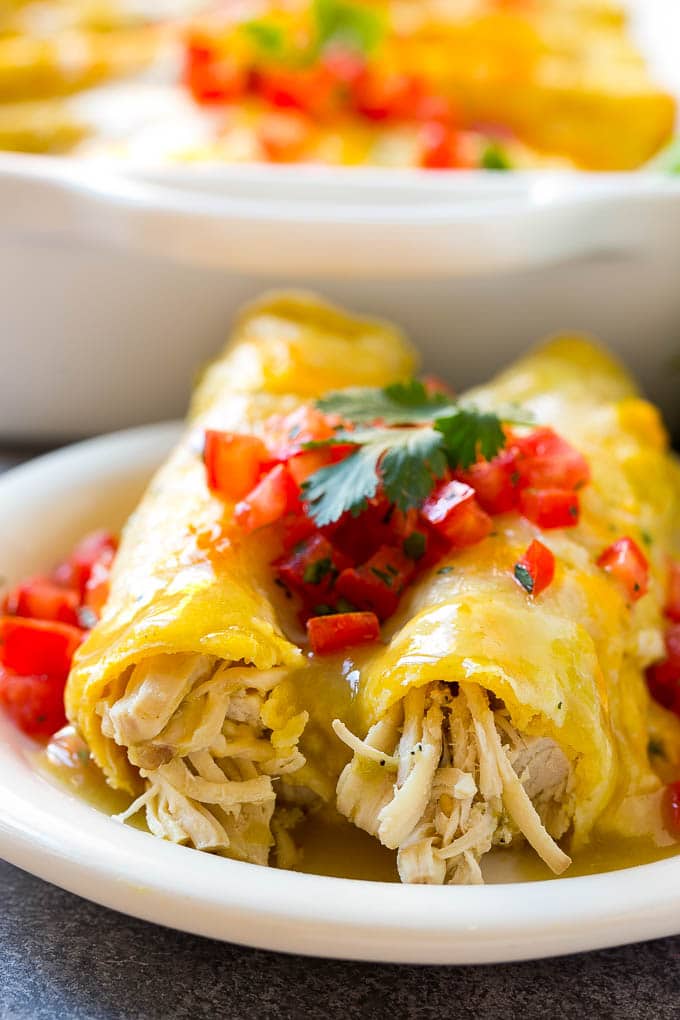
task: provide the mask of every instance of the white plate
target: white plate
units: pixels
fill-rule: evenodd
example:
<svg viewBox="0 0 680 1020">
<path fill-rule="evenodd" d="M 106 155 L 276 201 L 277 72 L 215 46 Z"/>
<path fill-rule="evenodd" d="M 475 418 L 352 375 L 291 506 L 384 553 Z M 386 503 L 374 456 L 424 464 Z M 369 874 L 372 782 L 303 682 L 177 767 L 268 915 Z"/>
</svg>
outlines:
<svg viewBox="0 0 680 1020">
<path fill-rule="evenodd" d="M 375 961 L 426 963 L 489 963 L 581 951 L 673 934 L 680 931 L 680 858 L 597 876 L 481 887 L 412 887 L 313 876 L 256 867 L 175 846 L 119 824 L 42 778 L 32 765 L 31 744 L 0 717 L 0 853 L 11 862 L 70 891 L 117 910 L 181 930 L 268 949 Z M 120 433 L 83 443 L 21 467 L 0 479 L 0 564 L 10 582 L 58 558 L 84 530 L 98 524 L 118 528 L 154 467 L 161 461 L 177 434 L 178 426 L 164 425 Z"/>
</svg>

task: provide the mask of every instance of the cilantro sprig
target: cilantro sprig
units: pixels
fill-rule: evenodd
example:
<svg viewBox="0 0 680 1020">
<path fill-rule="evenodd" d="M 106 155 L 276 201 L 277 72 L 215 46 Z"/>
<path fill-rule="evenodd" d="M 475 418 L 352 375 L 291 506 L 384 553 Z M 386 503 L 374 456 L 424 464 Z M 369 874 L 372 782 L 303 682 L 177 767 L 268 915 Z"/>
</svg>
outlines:
<svg viewBox="0 0 680 1020">
<path fill-rule="evenodd" d="M 305 444 L 309 447 L 350 444 L 356 449 L 345 458 L 318 470 L 303 484 L 303 496 L 317 525 L 324 526 L 337 520 L 346 512 L 358 517 L 381 487 L 387 499 L 403 511 L 422 505 L 448 469 L 468 468 L 481 456 L 488 460 L 496 456 L 506 443 L 501 421 L 528 424 L 526 417 L 521 418 L 512 413 L 502 416 L 457 402 L 440 393 L 430 394 L 418 379 L 382 388 L 350 388 L 332 393 L 317 402 L 317 407 L 326 414 L 339 416 L 349 427 L 339 428 L 331 439 Z"/>
</svg>

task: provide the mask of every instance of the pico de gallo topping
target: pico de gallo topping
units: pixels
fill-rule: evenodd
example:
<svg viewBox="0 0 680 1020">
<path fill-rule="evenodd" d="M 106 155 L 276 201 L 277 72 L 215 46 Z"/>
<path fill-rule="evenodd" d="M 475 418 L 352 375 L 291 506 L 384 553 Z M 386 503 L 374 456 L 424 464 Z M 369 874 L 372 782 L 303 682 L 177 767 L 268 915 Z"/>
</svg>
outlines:
<svg viewBox="0 0 680 1020">
<path fill-rule="evenodd" d="M 89 629 L 97 622 L 108 593 L 109 577 L 117 546 L 116 540 L 109 532 L 97 531 L 86 536 L 66 559 L 48 575 L 35 576 L 20 583 L 5 596 L 0 606 L 0 704 L 23 731 L 32 736 L 50 735 L 66 723 L 63 700 L 64 689 L 74 654 Z"/>
<path fill-rule="evenodd" d="M 288 415 L 269 418 L 259 436 L 211 430 L 205 434 L 204 455 L 207 485 L 220 497 L 231 503 L 234 530 L 245 536 L 266 525 L 278 525 L 284 552 L 272 564 L 277 584 L 297 598 L 312 651 L 322 653 L 379 638 L 380 626 L 395 613 L 406 590 L 426 570 L 450 554 L 484 541 L 494 529 L 493 516 L 515 510 L 544 529 L 576 526 L 579 514 L 579 491 L 591 477 L 586 459 L 552 429 L 532 427 L 524 418 L 509 419 L 459 402 L 443 384 L 413 380 L 381 389 L 363 388 L 341 390 Z M 529 595 L 537 596 L 551 584 L 555 573 L 555 555 L 537 539 L 510 571 Z"/>
<path fill-rule="evenodd" d="M 609 573 L 619 582 L 626 594 L 629 601 L 634 602 L 638 600 L 648 591 L 649 583 L 649 565 L 646 557 L 636 542 L 631 537 L 623 537 L 604 550 L 597 560 L 597 564 L 604 570 Z"/>
<path fill-rule="evenodd" d="M 349 127 L 380 132 L 391 127 L 412 129 L 415 139 L 416 164 L 430 170 L 482 167 L 491 170 L 507 170 L 512 166 L 498 135 L 465 127 L 453 101 L 420 73 L 400 69 L 384 51 L 389 29 L 382 12 L 368 5 L 342 0 L 313 0 L 301 16 L 279 10 L 252 20 L 207 20 L 189 30 L 185 47 L 184 82 L 196 103 L 214 108 L 243 105 L 252 111 L 260 159 L 282 163 L 314 158 L 319 135 L 333 136 Z"/>
</svg>

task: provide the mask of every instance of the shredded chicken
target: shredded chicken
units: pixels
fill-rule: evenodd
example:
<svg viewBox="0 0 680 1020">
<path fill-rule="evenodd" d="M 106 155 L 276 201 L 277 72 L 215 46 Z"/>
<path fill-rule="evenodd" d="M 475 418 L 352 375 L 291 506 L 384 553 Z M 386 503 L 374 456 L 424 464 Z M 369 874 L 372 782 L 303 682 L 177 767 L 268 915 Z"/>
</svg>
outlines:
<svg viewBox="0 0 680 1020">
<path fill-rule="evenodd" d="M 161 838 L 260 864 L 267 864 L 271 847 L 276 841 L 279 859 L 292 862 L 295 848 L 287 830 L 298 819 L 294 810 L 276 807 L 275 779 L 300 769 L 306 762 L 297 745 L 308 718 L 305 711 L 280 723 L 267 725 L 267 703 L 270 693 L 286 675 L 283 669 L 261 671 L 197 654 L 156 655 L 131 669 L 119 697 L 113 694 L 98 705 L 104 734 L 126 748 L 129 761 L 138 768 L 147 788 L 118 819 L 125 822 L 143 808 L 149 830 Z"/>
<path fill-rule="evenodd" d="M 515 730 L 505 709 L 491 707 L 487 692 L 475 683 L 460 683 L 458 691 L 443 682 L 412 690 L 373 727 L 362 742 L 336 720 L 334 731 L 355 753 L 342 773 L 337 786 L 337 809 L 351 821 L 397 851 L 398 872 L 405 883 L 472 884 L 483 882 L 481 860 L 495 845 L 506 845 L 522 835 L 556 874 L 564 872 L 571 860 L 555 842 L 570 825 L 572 769 L 562 750 L 550 738 L 524 738 Z"/>
</svg>

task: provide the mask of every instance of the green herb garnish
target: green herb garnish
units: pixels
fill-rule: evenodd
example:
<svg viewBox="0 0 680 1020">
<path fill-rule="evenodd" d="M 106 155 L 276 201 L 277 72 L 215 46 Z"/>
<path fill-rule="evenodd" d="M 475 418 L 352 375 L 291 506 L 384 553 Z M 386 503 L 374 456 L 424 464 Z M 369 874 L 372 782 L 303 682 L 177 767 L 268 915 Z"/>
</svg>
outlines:
<svg viewBox="0 0 680 1020">
<path fill-rule="evenodd" d="M 242 25 L 242 30 L 263 57 L 271 58 L 282 58 L 285 48 L 285 38 L 282 29 L 273 22 L 262 19 L 257 19 L 246 22 Z"/>
<path fill-rule="evenodd" d="M 316 31 L 316 49 L 322 51 L 333 45 L 350 48 L 365 53 L 373 51 L 384 35 L 385 27 L 384 20 L 377 12 L 366 5 L 362 5 L 344 0 L 314 0 L 312 10 Z"/>
<path fill-rule="evenodd" d="M 320 583 L 334 568 L 330 557 L 324 557 L 309 563 L 305 568 L 303 575 L 303 579 L 305 583 L 315 585 Z"/>
<path fill-rule="evenodd" d="M 482 154 L 480 164 L 483 169 L 494 171 L 507 171 L 513 169 L 512 164 L 503 148 L 496 143 L 490 141 L 485 148 Z"/>
<path fill-rule="evenodd" d="M 315 522 L 320 527 L 336 521 L 346 512 L 358 517 L 381 486 L 388 501 L 404 511 L 420 506 L 449 468 L 467 468 L 481 456 L 490 461 L 506 444 L 501 420 L 528 425 L 526 418 L 516 418 L 512 410 L 504 417 L 453 401 L 442 394 L 429 394 L 421 382 L 413 380 L 383 388 L 351 388 L 333 393 L 318 402 L 317 407 L 325 413 L 338 415 L 354 427 L 339 429 L 331 439 L 305 444 L 309 448 L 342 444 L 355 445 L 356 451 L 341 461 L 318 470 L 303 484 L 303 494 Z"/>
<path fill-rule="evenodd" d="M 427 542 L 426 537 L 422 532 L 414 531 L 404 539 L 402 547 L 405 555 L 414 560 L 418 560 L 425 554 Z"/>
<path fill-rule="evenodd" d="M 445 566 L 438 569 L 437 572 L 438 575 L 447 575 L 453 572 L 454 568 L 451 566 Z"/>
<path fill-rule="evenodd" d="M 514 575 L 516 579 L 520 584 L 529 594 L 533 593 L 535 584 L 534 579 L 529 570 L 522 563 L 516 563 L 514 569 Z"/>
<path fill-rule="evenodd" d="M 666 759 L 666 754 L 663 742 L 654 738 L 649 738 L 647 749 L 649 757 L 658 757 Z"/>
</svg>

